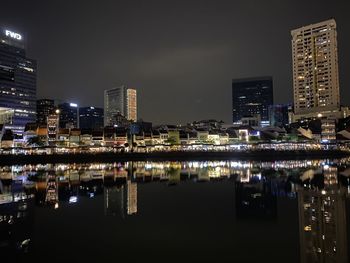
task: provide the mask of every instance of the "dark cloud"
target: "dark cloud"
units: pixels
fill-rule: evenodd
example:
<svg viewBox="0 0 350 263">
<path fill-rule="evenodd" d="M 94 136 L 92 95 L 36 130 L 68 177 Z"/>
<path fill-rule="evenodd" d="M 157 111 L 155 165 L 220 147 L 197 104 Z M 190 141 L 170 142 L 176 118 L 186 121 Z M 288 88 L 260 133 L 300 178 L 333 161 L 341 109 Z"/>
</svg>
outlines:
<svg viewBox="0 0 350 263">
<path fill-rule="evenodd" d="M 275 103 L 292 102 L 290 29 L 331 18 L 335 18 L 338 25 L 338 35 L 340 70 L 340 79 L 343 104 L 350 104 L 350 92 L 347 88 L 350 84 L 350 76 L 346 74 L 349 67 L 350 22 L 346 12 L 348 3 L 344 1 L 309 0 L 261 1 L 103 1 L 96 2 L 84 1 L 21 1 L 13 0 L 1 3 L 0 16 L 0 24 L 9 26 L 27 34 L 28 40 L 28 55 L 38 60 L 39 69 L 38 78 L 38 97 L 58 98 L 77 102 L 81 105 L 103 106 L 103 90 L 125 83 L 138 89 L 139 95 L 139 116 L 144 119 L 156 122 L 187 122 L 195 119 L 210 118 L 222 119 L 229 122 L 231 118 L 231 79 L 235 78 L 264 75 L 272 75 L 274 79 Z"/>
</svg>

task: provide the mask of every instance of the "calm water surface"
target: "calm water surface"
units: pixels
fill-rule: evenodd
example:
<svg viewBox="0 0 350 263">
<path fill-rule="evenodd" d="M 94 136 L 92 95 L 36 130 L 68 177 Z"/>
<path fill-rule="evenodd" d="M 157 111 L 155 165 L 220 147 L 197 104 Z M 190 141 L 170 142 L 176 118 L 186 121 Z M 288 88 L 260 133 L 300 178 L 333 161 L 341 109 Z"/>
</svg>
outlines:
<svg viewBox="0 0 350 263">
<path fill-rule="evenodd" d="M 95 163 L 86 164 L 32 165 L 0 167 L 0 244 L 1 262 L 133 262 L 137 261 L 156 262 L 294 262 L 348 262 L 349 240 L 348 222 L 349 218 L 349 192 L 350 160 L 325 160 L 262 162 L 215 161 L 201 162 L 139 162 L 99 164 Z"/>
</svg>

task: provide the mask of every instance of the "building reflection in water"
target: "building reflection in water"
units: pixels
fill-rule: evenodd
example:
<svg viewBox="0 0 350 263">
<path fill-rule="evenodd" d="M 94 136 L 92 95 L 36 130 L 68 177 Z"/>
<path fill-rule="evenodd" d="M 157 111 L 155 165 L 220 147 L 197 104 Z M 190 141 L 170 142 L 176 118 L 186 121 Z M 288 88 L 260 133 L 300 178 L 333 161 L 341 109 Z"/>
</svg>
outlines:
<svg viewBox="0 0 350 263">
<path fill-rule="evenodd" d="M 330 263 L 332 262 L 337 263 L 348 262 L 347 247 L 346 212 L 345 199 L 346 201 L 346 192 L 344 188 L 338 185 L 337 177 L 338 175 L 337 167 L 333 167 L 328 165 L 323 165 L 323 174 L 324 180 L 320 182 L 315 181 L 320 185 L 308 188 L 306 183 L 303 187 L 298 188 L 299 227 L 300 237 L 300 248 L 301 262 L 314 263 L 319 262 Z"/>
<path fill-rule="evenodd" d="M 120 215 L 125 218 L 124 209 L 124 185 L 119 185 L 121 186 L 105 187 L 104 190 L 104 207 L 105 215 L 108 216 L 113 216 Z"/>
<path fill-rule="evenodd" d="M 52 205 L 57 209 L 59 205 L 58 203 L 59 199 L 58 194 L 58 185 L 55 173 L 49 173 L 47 177 L 46 186 L 45 203 L 51 205 Z"/>
<path fill-rule="evenodd" d="M 30 239 L 29 227 L 24 228 L 20 226 L 27 224 L 30 213 L 34 208 L 31 204 L 47 207 L 59 209 L 61 204 L 65 202 L 73 206 L 84 199 L 103 197 L 104 211 L 105 216 L 117 216 L 126 220 L 130 216 L 134 216 L 139 213 L 138 202 L 138 189 L 143 184 L 149 182 L 158 182 L 170 186 L 177 186 L 187 181 L 204 183 L 221 180 L 229 180 L 235 184 L 236 216 L 240 219 L 264 219 L 273 220 L 277 218 L 277 199 L 283 197 L 295 198 L 298 192 L 301 262 L 347 262 L 347 238 L 345 204 L 347 193 L 338 182 L 338 170 L 336 166 L 323 164 L 324 160 L 313 160 L 312 161 L 244 162 L 234 161 L 148 162 L 71 164 L 43 165 L 31 165 L 0 167 L 0 246 L 20 247 L 24 248 Z M 348 173 L 350 159 L 336 161 L 338 165 L 343 168 L 342 174 Z"/>
<path fill-rule="evenodd" d="M 249 176 L 239 177 L 235 184 L 236 216 L 241 219 L 246 218 L 250 218 L 254 219 L 258 218 L 273 219 L 277 217 L 277 196 L 272 194 L 272 186 L 273 182 L 269 179 L 265 178 L 261 178 L 261 173 Z"/>
<path fill-rule="evenodd" d="M 2 253 L 2 259 L 5 259 L 13 253 L 18 253 L 27 252 L 31 239 L 32 231 L 32 227 L 34 219 L 33 199 L 34 195 L 34 184 L 27 182 L 24 183 L 19 177 L 14 180 L 11 180 L 9 175 L 6 171 L 2 176 L 0 182 L 0 252 L 3 248 L 7 249 Z"/>
<path fill-rule="evenodd" d="M 127 215 L 132 215 L 137 213 L 137 183 L 130 180 L 127 180 L 127 183 L 111 187 L 104 187 L 104 207 L 105 215 L 110 216 L 115 216 L 120 215 L 123 219 Z"/>
<path fill-rule="evenodd" d="M 129 215 L 136 214 L 137 212 L 137 184 L 136 182 L 132 182 L 129 180 L 128 179 L 127 186 L 127 214 Z"/>
</svg>

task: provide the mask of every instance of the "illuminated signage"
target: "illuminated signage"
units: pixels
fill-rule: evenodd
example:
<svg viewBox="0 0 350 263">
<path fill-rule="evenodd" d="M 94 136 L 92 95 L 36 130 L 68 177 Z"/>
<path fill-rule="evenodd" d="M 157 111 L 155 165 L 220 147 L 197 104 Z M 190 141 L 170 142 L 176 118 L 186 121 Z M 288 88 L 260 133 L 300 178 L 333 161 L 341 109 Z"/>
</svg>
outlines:
<svg viewBox="0 0 350 263">
<path fill-rule="evenodd" d="M 72 107 L 76 107 L 79 106 L 75 103 L 70 103 L 70 106 Z"/>
<path fill-rule="evenodd" d="M 9 30 L 5 30 L 5 34 L 8 38 L 9 37 L 19 40 L 22 40 L 22 36 L 20 34 L 13 32 Z"/>
</svg>

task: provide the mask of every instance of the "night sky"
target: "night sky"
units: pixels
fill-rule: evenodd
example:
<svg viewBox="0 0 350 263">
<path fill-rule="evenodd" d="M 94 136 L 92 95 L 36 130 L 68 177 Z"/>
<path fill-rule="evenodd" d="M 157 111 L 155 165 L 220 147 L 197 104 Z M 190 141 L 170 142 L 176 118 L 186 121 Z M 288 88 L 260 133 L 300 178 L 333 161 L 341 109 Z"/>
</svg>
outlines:
<svg viewBox="0 0 350 263">
<path fill-rule="evenodd" d="M 335 1 L 326 0 L 220 1 L 165 1 L 117 1 L 44 1 L 1 1 L 0 10 L 0 24 L 27 35 L 27 43 L 28 57 L 38 60 L 38 98 L 52 98 L 75 102 L 82 106 L 103 106 L 103 90 L 111 88 L 125 83 L 138 90 L 139 118 L 156 123 L 184 123 L 195 120 L 211 118 L 220 119 L 231 122 L 231 84 L 232 78 L 272 75 L 274 79 L 274 95 L 275 103 L 292 102 L 291 36 L 289 30 L 331 18 L 336 18 L 338 30 L 339 64 L 342 104 L 350 104 L 350 76 L 348 72 L 350 65 L 350 27 L 349 4 L 347 0 Z"/>
</svg>

